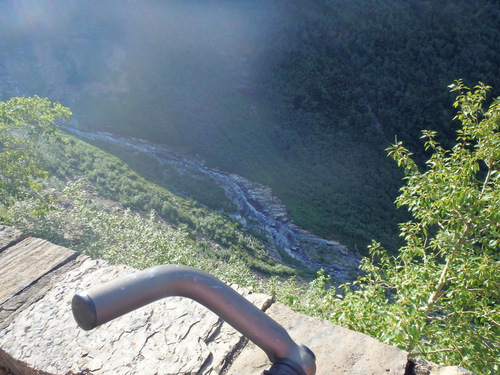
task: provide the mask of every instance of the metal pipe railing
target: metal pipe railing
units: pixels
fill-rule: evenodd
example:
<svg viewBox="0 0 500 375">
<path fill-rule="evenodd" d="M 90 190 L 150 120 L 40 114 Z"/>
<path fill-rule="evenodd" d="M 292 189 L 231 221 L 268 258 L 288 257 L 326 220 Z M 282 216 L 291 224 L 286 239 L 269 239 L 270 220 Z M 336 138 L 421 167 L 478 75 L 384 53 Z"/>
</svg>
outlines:
<svg viewBox="0 0 500 375">
<path fill-rule="evenodd" d="M 75 320 L 82 329 L 90 330 L 111 320 L 164 297 L 177 296 L 190 298 L 210 309 L 264 351 L 273 365 L 265 374 L 314 375 L 316 371 L 314 354 L 306 347 L 295 343 L 284 328 L 230 287 L 210 274 L 191 267 L 175 265 L 163 265 L 144 270 L 76 294 L 72 301 L 72 309 Z"/>
</svg>

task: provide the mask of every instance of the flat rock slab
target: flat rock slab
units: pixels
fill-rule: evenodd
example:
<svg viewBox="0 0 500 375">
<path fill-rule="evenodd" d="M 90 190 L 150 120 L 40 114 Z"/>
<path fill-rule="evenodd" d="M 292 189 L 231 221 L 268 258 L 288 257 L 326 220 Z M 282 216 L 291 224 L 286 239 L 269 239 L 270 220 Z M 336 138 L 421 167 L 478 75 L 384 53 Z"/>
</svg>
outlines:
<svg viewBox="0 0 500 375">
<path fill-rule="evenodd" d="M 1 304 L 27 287 L 46 274 L 77 257 L 78 253 L 63 247 L 57 246 L 44 240 L 33 238 L 27 238 L 6 249 L 0 253 L 0 275 L 2 281 L 0 291 L 0 304 Z M 7 238 L 11 236 L 2 236 L 2 238 Z"/>
<path fill-rule="evenodd" d="M 0 225 L 0 253 L 7 248 L 20 241 L 26 238 L 26 237 L 28 237 L 18 230 L 14 228 Z"/>
<path fill-rule="evenodd" d="M 265 312 L 269 315 L 286 329 L 294 341 L 305 345 L 316 354 L 317 375 L 380 375 L 384 374 L 391 375 L 405 375 L 405 371 L 408 360 L 408 353 L 391 346 L 382 343 L 366 335 L 343 328 L 321 319 L 302 315 L 279 303 L 275 303 Z M 261 375 L 262 371 L 269 368 L 270 364 L 265 355 L 258 347 L 249 343 L 236 359 L 230 368 L 228 374 L 233 375 Z"/>
<path fill-rule="evenodd" d="M 192 300 L 177 297 L 167 298 L 144 307 L 88 332 L 78 328 L 72 316 L 71 299 L 76 292 L 117 278 L 134 270 L 124 266 L 111 266 L 104 262 L 80 256 L 70 268 L 56 278 L 52 277 L 51 286 L 37 302 L 28 306 L 16 316 L 15 320 L 0 332 L 0 364 L 4 360 L 15 373 L 28 374 L 219 374 L 226 365 L 226 361 L 239 349 L 244 340 L 241 334 L 219 319 L 217 315 Z M 270 303 L 270 296 L 251 294 L 247 298 L 260 307 Z M 11 266 L 21 266 L 22 262 L 10 262 Z M 0 276 L 3 284 L 4 277 Z"/>
<path fill-rule="evenodd" d="M 209 375 L 260 375 L 271 366 L 264 352 L 206 308 L 187 298 L 171 297 L 155 302 L 90 331 L 84 331 L 77 326 L 71 311 L 71 300 L 75 293 L 112 280 L 136 271 L 129 267 L 109 264 L 39 239 L 30 238 L 11 228 L 0 226 L 0 375 L 71 375 L 98 374 L 163 375 L 186 374 Z M 266 313 L 284 327 L 295 341 L 309 347 L 316 355 L 317 375 L 459 375 L 472 374 L 457 367 L 442 367 L 422 361 L 407 370 L 407 353 L 362 334 L 345 329 L 323 320 L 302 315 L 262 294 L 251 294 L 240 288 L 235 289 L 260 309 L 267 308 Z"/>
</svg>

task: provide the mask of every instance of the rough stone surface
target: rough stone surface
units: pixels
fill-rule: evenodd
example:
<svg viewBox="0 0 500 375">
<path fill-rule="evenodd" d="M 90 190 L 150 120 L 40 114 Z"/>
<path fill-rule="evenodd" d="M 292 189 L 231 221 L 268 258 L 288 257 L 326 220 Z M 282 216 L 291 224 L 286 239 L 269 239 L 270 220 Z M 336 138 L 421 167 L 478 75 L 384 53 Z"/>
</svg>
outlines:
<svg viewBox="0 0 500 375">
<path fill-rule="evenodd" d="M 1 254 L 0 273 L 2 280 L 2 287 L 0 290 L 0 303 L 2 303 L 30 285 L 44 275 L 73 259 L 79 254 L 76 252 L 50 243 L 44 240 L 33 238 L 27 238 L 4 250 Z"/>
<path fill-rule="evenodd" d="M 10 323 L 16 319 L 17 315 L 36 302 L 45 296 L 45 294 L 49 291 L 55 280 L 62 274 L 73 268 L 77 267 L 87 257 L 80 255 L 76 259 L 45 275 L 32 284 L 23 289 L 22 292 L 16 294 L 3 303 L 0 303 L 0 332 L 6 328 Z M 0 257 L 0 263 L 2 262 L 1 255 Z M 0 280 L 5 280 L 0 276 Z"/>
<path fill-rule="evenodd" d="M 469 371 L 458 366 L 441 366 L 431 363 L 427 362 L 420 358 L 412 362 L 414 363 L 412 375 L 475 375 Z"/>
<path fill-rule="evenodd" d="M 294 341 L 304 344 L 316 354 L 317 375 L 347 374 L 352 375 L 376 375 L 380 374 L 397 375 L 405 375 L 408 353 L 381 343 L 374 339 L 362 334 L 332 324 L 323 320 L 302 315 L 283 305 L 275 303 L 266 312 L 287 330 Z M 253 344 L 249 344 L 242 352 L 234 362 L 228 373 L 232 375 L 244 374 L 253 375 L 260 375 L 264 369 L 269 368 L 270 365 L 264 353 Z"/>
<path fill-rule="evenodd" d="M 75 293 L 135 271 L 129 267 L 117 265 L 113 266 L 41 240 L 27 237 L 9 227 L 0 227 L 0 292 L 0 375 L 39 375 L 136 374 L 259 375 L 271 366 L 265 353 L 203 306 L 187 298 L 171 297 L 158 301 L 112 321 L 91 331 L 84 331 L 77 327 L 71 312 L 71 299 Z M 273 303 L 270 296 L 259 294 L 250 294 L 245 289 L 234 288 L 262 310 L 267 308 L 266 313 L 283 326 L 295 341 L 307 345 L 316 354 L 317 374 L 362 375 L 471 375 L 459 367 L 442 367 L 423 361 L 408 366 L 407 353 L 396 348 L 382 344 L 368 336 L 339 327 L 323 320 L 302 315 L 278 303 Z"/>
<path fill-rule="evenodd" d="M 0 224 L 0 253 L 7 248 L 18 242 L 22 240 L 27 237 L 22 233 L 14 228 L 6 226 L 1 226 Z"/>
<path fill-rule="evenodd" d="M 105 374 L 214 374 L 220 373 L 233 352 L 237 350 L 242 338 L 240 334 L 218 318 L 215 314 L 193 301 L 183 298 L 168 298 L 154 303 L 88 332 L 79 329 L 73 319 L 71 311 L 71 298 L 77 292 L 116 278 L 135 270 L 122 266 L 110 266 L 103 262 L 87 258 L 52 281 L 51 287 L 42 298 L 17 315 L 15 321 L 0 331 L 0 354 L 22 362 L 15 363 L 12 359 L 9 367 L 24 374 L 32 369 L 50 374 L 78 374 L 82 373 Z M 248 299 L 260 306 L 268 303 L 269 296 L 250 294 Z"/>
</svg>

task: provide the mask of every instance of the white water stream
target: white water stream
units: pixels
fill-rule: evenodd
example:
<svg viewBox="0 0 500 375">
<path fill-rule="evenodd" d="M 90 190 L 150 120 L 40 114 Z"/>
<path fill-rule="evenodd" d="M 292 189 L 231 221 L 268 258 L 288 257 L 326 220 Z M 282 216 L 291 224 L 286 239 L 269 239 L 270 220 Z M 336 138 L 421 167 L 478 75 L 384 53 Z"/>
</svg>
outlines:
<svg viewBox="0 0 500 375">
<path fill-rule="evenodd" d="M 245 227 L 249 221 L 258 223 L 272 241 L 274 246 L 282 248 L 292 257 L 298 260 L 306 266 L 312 269 L 323 269 L 337 280 L 348 281 L 353 277 L 349 274 L 359 266 L 359 257 L 350 252 L 346 247 L 337 242 L 320 238 L 294 225 L 288 218 L 286 208 L 277 198 L 273 196 L 270 188 L 250 181 L 240 176 L 209 168 L 198 158 L 182 156 L 169 150 L 165 146 L 157 145 L 143 139 L 123 137 L 106 132 L 85 131 L 63 126 L 64 130 L 77 136 L 90 140 L 98 140 L 113 143 L 154 156 L 161 162 L 170 164 L 180 171 L 194 169 L 216 180 L 223 188 L 228 198 L 237 206 L 238 214 L 231 216 Z M 339 260 L 334 263 L 324 264 L 312 260 L 308 255 L 308 250 L 322 248 L 329 252 L 337 252 L 335 258 Z"/>
</svg>

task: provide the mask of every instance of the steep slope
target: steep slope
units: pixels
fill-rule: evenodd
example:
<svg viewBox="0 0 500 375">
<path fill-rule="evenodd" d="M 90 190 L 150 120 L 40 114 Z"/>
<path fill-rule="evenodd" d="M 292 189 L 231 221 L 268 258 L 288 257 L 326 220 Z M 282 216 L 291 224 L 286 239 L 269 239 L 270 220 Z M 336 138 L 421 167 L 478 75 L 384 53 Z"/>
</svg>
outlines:
<svg viewBox="0 0 500 375">
<path fill-rule="evenodd" d="M 398 246 L 396 223 L 405 217 L 392 206 L 402 177 L 383 151 L 396 136 L 415 146 L 422 128 L 443 129 L 449 138 L 455 135 L 450 123 L 452 98 L 445 87 L 458 77 L 473 85 L 480 80 L 498 88 L 500 64 L 496 41 L 500 39 L 500 7 L 495 1 L 352 1 L 328 0 L 309 2 L 294 0 L 268 1 L 165 1 L 149 0 L 131 2 L 53 1 L 48 3 L 10 0 L 0 3 L 0 30 L 5 37 L 0 42 L 0 95 L 3 100 L 13 95 L 41 94 L 72 108 L 75 128 L 111 131 L 120 135 L 141 137 L 205 159 L 206 164 L 266 184 L 286 205 L 294 223 L 328 238 L 337 239 L 362 252 L 373 237 L 395 250 Z"/>
</svg>

